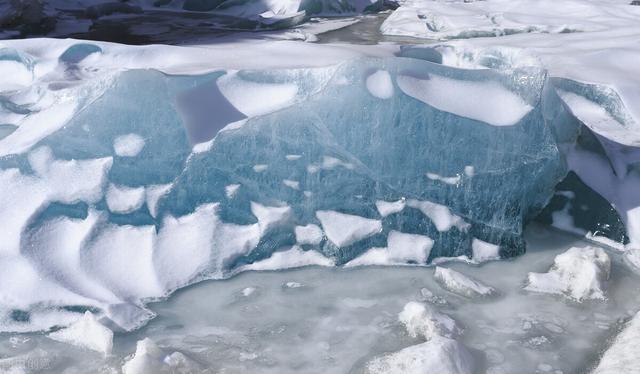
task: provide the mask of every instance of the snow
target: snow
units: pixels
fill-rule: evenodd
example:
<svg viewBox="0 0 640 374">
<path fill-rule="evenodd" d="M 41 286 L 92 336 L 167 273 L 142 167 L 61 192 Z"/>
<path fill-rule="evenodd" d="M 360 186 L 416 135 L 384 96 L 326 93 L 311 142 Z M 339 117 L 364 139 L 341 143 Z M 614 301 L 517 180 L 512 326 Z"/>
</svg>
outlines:
<svg viewBox="0 0 640 374">
<path fill-rule="evenodd" d="M 598 365 L 593 372 L 593 374 L 628 374 L 640 371 L 640 362 L 637 361 L 640 354 L 640 347 L 637 343 L 640 338 L 640 313 L 638 313 L 628 322 L 620 334 L 614 339 L 613 343 L 604 353 Z"/>
<path fill-rule="evenodd" d="M 470 298 L 491 296 L 497 293 L 495 289 L 463 274 L 454 270 L 437 266 L 434 275 L 435 280 L 445 289 L 453 293 Z"/>
<path fill-rule="evenodd" d="M 463 218 L 451 212 L 451 210 L 446 206 L 428 201 L 422 201 L 411 199 L 406 201 L 406 205 L 412 208 L 418 209 L 426 216 L 432 220 L 438 231 L 442 232 L 451 230 L 454 226 L 460 230 L 467 230 L 470 225 L 465 222 Z"/>
<path fill-rule="evenodd" d="M 163 184 L 161 185 L 151 185 L 146 187 L 145 189 L 146 203 L 149 211 L 152 217 L 157 217 L 158 211 L 158 204 L 162 198 L 168 194 L 171 189 L 173 185 L 171 184 Z"/>
<path fill-rule="evenodd" d="M 5 60 L 0 60 L 0 71 L 4 71 L 0 79 L 0 91 L 14 91 L 28 86 L 33 81 L 33 74 L 25 65 L 17 61 Z"/>
<path fill-rule="evenodd" d="M 233 73 L 230 73 L 218 79 L 216 83 L 222 94 L 236 109 L 248 117 L 251 117 L 264 114 L 278 110 L 293 104 L 299 88 L 294 84 L 272 84 L 258 83 L 245 80 Z"/>
<path fill-rule="evenodd" d="M 451 79 L 443 76 L 431 75 L 426 79 L 405 75 L 400 75 L 397 79 L 398 86 L 406 94 L 440 110 L 486 123 L 495 126 L 511 126 L 516 124 L 533 108 L 520 97 L 503 86 L 496 82 L 481 82 L 466 80 Z M 466 100 L 460 100 L 463 96 Z"/>
<path fill-rule="evenodd" d="M 124 186 L 119 186 L 112 184 L 110 184 L 106 192 L 106 201 L 110 211 L 114 213 L 125 214 L 138 210 L 145 203 L 145 187 L 139 187 L 135 188 Z"/>
<path fill-rule="evenodd" d="M 276 227 L 284 225 L 288 223 L 292 216 L 292 209 L 288 206 L 283 206 L 277 207 L 265 206 L 255 202 L 251 202 L 251 211 L 258 220 L 261 236 L 265 234 Z"/>
<path fill-rule="evenodd" d="M 395 265 L 411 263 L 420 264 L 425 264 L 429 256 L 432 246 L 433 248 L 434 241 L 428 237 L 421 235 L 404 233 L 393 230 L 389 232 L 387 239 L 387 248 L 372 248 L 358 257 L 348 262 L 345 266 L 380 265 Z"/>
<path fill-rule="evenodd" d="M 122 135 L 115 138 L 113 145 L 114 151 L 117 156 L 124 157 L 134 157 L 138 155 L 142 150 L 145 144 L 144 140 L 141 136 L 137 134 L 132 133 L 130 134 Z"/>
<path fill-rule="evenodd" d="M 495 260 L 500 258 L 499 252 L 500 246 L 486 242 L 476 238 L 474 238 L 472 242 L 472 260 L 476 262 L 483 262 L 491 260 Z"/>
<path fill-rule="evenodd" d="M 300 182 L 292 180 L 284 179 L 283 182 L 284 185 L 290 188 L 295 190 L 299 190 L 300 188 Z"/>
<path fill-rule="evenodd" d="M 426 173 L 427 178 L 431 179 L 432 180 L 438 181 L 451 185 L 457 185 L 461 182 L 462 178 L 460 175 L 458 175 L 451 177 L 445 177 L 435 173 Z"/>
<path fill-rule="evenodd" d="M 225 187 L 225 193 L 226 197 L 230 199 L 234 197 L 238 191 L 241 186 L 240 184 L 231 184 L 226 186 Z"/>
<path fill-rule="evenodd" d="M 366 77 L 366 86 L 370 94 L 380 99 L 390 99 L 394 94 L 394 89 L 390 74 L 386 71 L 382 70 L 378 70 Z"/>
<path fill-rule="evenodd" d="M 386 217 L 392 214 L 400 212 L 404 209 L 406 205 L 406 200 L 402 199 L 394 202 L 389 202 L 381 200 L 376 201 L 376 206 L 379 213 L 382 217 Z"/>
<path fill-rule="evenodd" d="M 290 249 L 283 251 L 273 253 L 269 258 L 244 266 L 242 270 L 256 270 L 260 271 L 269 270 L 275 270 L 311 266 L 333 266 L 335 265 L 334 261 L 313 250 L 303 251 L 300 247 L 295 246 Z"/>
<path fill-rule="evenodd" d="M 99 352 L 109 356 L 111 352 L 113 344 L 113 332 L 109 329 L 101 324 L 91 312 L 87 311 L 78 321 L 65 328 L 59 330 L 48 334 L 48 337 L 54 340 L 74 345 Z"/>
<path fill-rule="evenodd" d="M 403 350 L 380 357 L 374 359 L 368 363 L 366 368 L 368 373 L 373 374 L 416 374 L 431 373 L 454 374 L 471 374 L 476 372 L 474 360 L 472 355 L 464 345 L 455 340 L 443 337 L 437 337 L 427 342 L 405 348 Z"/>
<path fill-rule="evenodd" d="M 529 291 L 554 294 L 560 294 L 579 302 L 591 299 L 606 299 L 605 292 L 611 269 L 611 262 L 609 257 L 603 249 L 596 247 L 586 247 L 582 248 L 574 247 L 556 257 L 550 270 L 546 273 L 528 273 L 528 283 L 525 289 Z"/>
<path fill-rule="evenodd" d="M 323 238 L 323 234 L 322 229 L 318 226 L 314 224 L 309 224 L 304 226 L 296 226 L 294 230 L 296 238 L 296 242 L 301 245 L 306 245 L 304 244 L 313 245 L 319 245 Z"/>
<path fill-rule="evenodd" d="M 333 211 L 317 211 L 316 216 L 320 222 L 327 237 L 334 245 L 340 248 L 348 246 L 366 238 L 374 235 L 382 231 L 382 225 L 381 221 Z"/>
<path fill-rule="evenodd" d="M 435 310 L 429 306 L 425 304 L 417 302 L 408 302 L 398 316 L 398 320 L 404 325 L 409 335 L 413 338 L 419 337 L 427 341 L 439 336 L 450 338 L 455 338 L 461 335 L 461 330 L 452 318 Z"/>
</svg>

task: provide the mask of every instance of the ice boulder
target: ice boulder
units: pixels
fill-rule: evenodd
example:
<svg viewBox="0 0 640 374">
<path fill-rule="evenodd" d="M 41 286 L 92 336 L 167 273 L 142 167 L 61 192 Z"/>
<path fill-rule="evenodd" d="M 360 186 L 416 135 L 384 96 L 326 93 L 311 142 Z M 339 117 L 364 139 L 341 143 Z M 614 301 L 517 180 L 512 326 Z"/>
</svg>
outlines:
<svg viewBox="0 0 640 374">
<path fill-rule="evenodd" d="M 553 267 L 546 273 L 528 273 L 528 283 L 525 289 L 529 291 L 562 295 L 579 302 L 591 299 L 605 299 L 605 292 L 611 269 L 611 262 L 609 257 L 603 249 L 596 247 L 586 247 L 582 248 L 574 247 L 555 257 Z"/>
<path fill-rule="evenodd" d="M 461 343 L 456 340 L 443 337 L 435 337 L 427 342 L 405 348 L 399 351 L 371 360 L 366 366 L 365 371 L 370 374 L 423 374 L 427 373 L 450 374 L 472 374 L 476 372 L 476 366 L 473 357 L 467 348 Z"/>
<path fill-rule="evenodd" d="M 409 335 L 414 338 L 419 337 L 428 340 L 438 336 L 442 336 L 450 338 L 455 338 L 461 334 L 461 330 L 452 318 L 435 310 L 431 307 L 425 304 L 417 302 L 408 302 L 398 316 L 399 321 L 404 325 Z"/>
</svg>

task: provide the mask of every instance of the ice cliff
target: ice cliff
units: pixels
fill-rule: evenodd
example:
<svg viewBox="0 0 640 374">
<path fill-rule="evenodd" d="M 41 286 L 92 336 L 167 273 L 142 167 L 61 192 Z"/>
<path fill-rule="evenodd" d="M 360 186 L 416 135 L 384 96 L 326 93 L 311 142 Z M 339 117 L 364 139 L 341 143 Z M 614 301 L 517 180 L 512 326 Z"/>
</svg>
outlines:
<svg viewBox="0 0 640 374">
<path fill-rule="evenodd" d="M 603 148 L 594 139 L 627 121 L 624 106 L 597 86 L 550 78 L 540 64 L 516 62 L 496 53 L 478 57 L 476 70 L 441 65 L 442 52 L 434 49 L 381 50 L 346 59 L 337 48 L 324 50 L 338 54 L 337 62 L 255 69 L 205 68 L 197 63 L 214 57 L 216 50 L 165 47 L 157 49 L 57 41 L 43 53 L 34 42 L 13 42 L 0 49 L 0 70 L 11 73 L 0 77 L 0 219 L 3 229 L 0 245 L 0 284 L 0 328 L 12 331 L 43 329 L 75 319 L 78 312 L 102 310 L 115 326 L 129 331 L 151 318 L 143 303 L 201 279 L 227 277 L 245 269 L 354 263 L 426 264 L 439 257 L 465 256 L 476 259 L 489 250 L 491 258 L 513 256 L 524 252 L 523 227 L 546 207 L 561 182 L 569 185 L 562 196 L 582 197 L 576 186 L 603 197 L 589 214 L 568 212 L 568 217 L 592 217 L 586 224 L 612 226 L 611 239 L 634 243 L 638 220 L 620 210 L 633 206 L 634 194 L 625 189 L 637 186 L 634 153 L 624 151 L 636 143 Z M 599 174 L 599 182 L 615 186 L 613 196 L 599 190 L 582 168 L 590 165 L 616 173 L 626 172 L 624 179 Z M 158 69 L 140 69 L 126 57 L 132 51 L 147 54 Z M 570 169 L 589 186 L 566 179 Z M 605 159 L 621 160 L 612 150 L 628 156 L 610 168 Z M 169 63 L 187 71 L 161 69 Z M 592 121 L 606 116 L 618 122 Z M 319 52 L 328 47 L 305 47 Z M 581 151 L 593 156 L 575 158 Z"/>
</svg>

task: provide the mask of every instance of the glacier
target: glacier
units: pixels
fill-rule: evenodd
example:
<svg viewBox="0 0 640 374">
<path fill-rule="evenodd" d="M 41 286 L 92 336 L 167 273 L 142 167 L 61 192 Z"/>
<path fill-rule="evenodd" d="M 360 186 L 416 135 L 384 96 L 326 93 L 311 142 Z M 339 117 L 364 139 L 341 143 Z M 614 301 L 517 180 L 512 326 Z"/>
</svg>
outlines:
<svg viewBox="0 0 640 374">
<path fill-rule="evenodd" d="M 157 68 L 142 69 L 131 59 L 127 68 L 120 64 L 134 48 L 59 40 L 54 55 L 37 56 L 9 45 L 1 50 L 4 63 L 23 74 L 13 74 L 4 85 L 1 122 L 11 129 L 0 141 L 0 184 L 5 192 L 0 199 L 0 218 L 5 228 L 0 246 L 4 267 L 17 269 L 3 274 L 4 283 L 16 285 L 3 291 L 4 331 L 47 329 L 53 321 L 73 317 L 64 308 L 57 319 L 36 322 L 38 314 L 72 305 L 82 310 L 101 310 L 119 329 L 136 329 L 153 316 L 144 304 L 202 279 L 223 279 L 245 270 L 311 265 L 427 264 L 457 257 L 477 262 L 520 255 L 527 249 L 522 235 L 525 225 L 536 218 L 560 227 L 569 220 L 569 229 L 615 245 L 632 245 L 637 239 L 634 216 L 625 215 L 637 194 L 623 191 L 611 197 L 588 179 L 575 155 L 583 151 L 603 160 L 624 149 L 601 150 L 598 135 L 632 120 L 613 91 L 567 79 L 552 78 L 537 61 L 489 52 L 475 56 L 476 69 L 445 65 L 446 48 L 405 47 L 392 51 L 378 47 L 353 59 L 334 47 L 307 47 L 311 50 L 331 52 L 316 66 L 274 66 L 268 69 L 192 68 L 184 75 L 184 65 L 166 63 L 182 60 L 167 47 L 146 49 L 150 55 L 158 53 Z M 609 125 L 580 113 L 584 101 L 595 102 L 614 123 Z M 212 52 L 193 48 L 191 62 L 208 59 Z M 579 201 L 581 212 L 575 213 L 567 199 Z M 633 166 L 629 171 L 629 186 L 636 186 Z M 610 166 L 593 160 L 586 168 Z M 35 292 L 35 279 L 47 280 Z"/>
</svg>

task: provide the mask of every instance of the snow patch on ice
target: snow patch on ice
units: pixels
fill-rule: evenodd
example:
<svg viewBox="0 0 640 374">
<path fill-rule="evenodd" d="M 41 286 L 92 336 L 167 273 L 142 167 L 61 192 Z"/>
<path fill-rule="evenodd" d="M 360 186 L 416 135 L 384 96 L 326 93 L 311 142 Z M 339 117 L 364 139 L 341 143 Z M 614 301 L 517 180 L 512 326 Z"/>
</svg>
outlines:
<svg viewBox="0 0 640 374">
<path fill-rule="evenodd" d="M 428 201 L 423 201 L 411 199 L 406 201 L 407 206 L 420 210 L 423 214 L 431 219 L 436 227 L 437 230 L 441 232 L 448 231 L 453 227 L 457 227 L 460 231 L 465 231 L 471 226 L 459 216 L 452 213 L 450 209 L 446 206 Z"/>
<path fill-rule="evenodd" d="M 296 242 L 301 245 L 306 245 L 304 244 L 312 245 L 316 245 L 320 244 L 323 238 L 323 234 L 322 229 L 318 226 L 314 224 L 310 224 L 303 226 L 296 226 L 294 230 L 296 238 Z"/>
<path fill-rule="evenodd" d="M 379 213 L 382 217 L 386 217 L 392 214 L 400 212 L 404 209 L 406 205 L 406 200 L 402 199 L 394 202 L 389 202 L 381 200 L 376 201 L 376 207 Z"/>
<path fill-rule="evenodd" d="M 114 213 L 125 214 L 138 210 L 143 204 L 145 200 L 145 187 L 138 187 L 134 188 L 125 186 L 118 186 L 110 183 L 106 193 L 106 200 L 109 210 Z"/>
<path fill-rule="evenodd" d="M 142 150 L 145 144 L 145 140 L 141 136 L 137 134 L 132 133 L 130 134 L 122 135 L 115 138 L 113 145 L 114 151 L 117 156 L 124 157 L 134 157 L 139 154 Z"/>
<path fill-rule="evenodd" d="M 356 242 L 376 234 L 382 231 L 382 225 L 381 221 L 333 211 L 317 211 L 316 215 L 322 226 L 323 230 L 326 234 L 328 239 L 335 245 L 340 248 L 348 246 Z"/>
<path fill-rule="evenodd" d="M 425 264 L 428 258 L 434 243 L 432 239 L 423 235 L 411 234 L 404 233 L 392 230 L 389 234 L 387 240 L 387 248 L 373 248 L 345 264 L 346 267 L 368 265 L 402 265 L 410 263 L 419 264 Z"/>
<path fill-rule="evenodd" d="M 499 250 L 500 246 L 486 242 L 476 238 L 474 238 L 472 242 L 472 259 L 476 262 L 483 262 L 491 260 L 495 260 L 500 259 Z"/>
<path fill-rule="evenodd" d="M 426 80 L 406 75 L 400 75 L 397 79 L 398 86 L 406 94 L 437 109 L 464 117 L 487 123 L 494 126 L 512 126 L 519 122 L 529 112 L 534 109 L 519 96 L 500 84 L 494 81 L 481 82 L 468 80 L 459 80 L 431 74 Z"/>
<path fill-rule="evenodd" d="M 384 70 L 378 70 L 366 77 L 366 86 L 370 94 L 377 98 L 384 99 L 388 99 L 394 96 L 394 89 L 390 74 Z"/>
<path fill-rule="evenodd" d="M 259 271 L 295 268 L 309 266 L 334 266 L 335 262 L 315 250 L 304 251 L 299 247 L 295 246 L 290 249 L 283 251 L 275 252 L 268 258 L 242 267 L 241 270 L 255 270 Z"/>
</svg>

